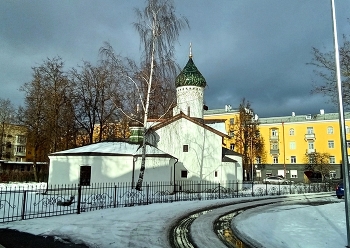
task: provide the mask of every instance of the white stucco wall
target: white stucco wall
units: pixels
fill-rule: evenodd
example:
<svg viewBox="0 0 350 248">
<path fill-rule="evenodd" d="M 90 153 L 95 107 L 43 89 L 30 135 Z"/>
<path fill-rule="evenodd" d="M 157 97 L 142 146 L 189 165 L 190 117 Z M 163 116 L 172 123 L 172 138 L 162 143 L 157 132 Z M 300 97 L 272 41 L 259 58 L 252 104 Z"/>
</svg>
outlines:
<svg viewBox="0 0 350 248">
<path fill-rule="evenodd" d="M 190 117 L 201 118 L 203 118 L 203 102 L 204 88 L 196 86 L 180 86 L 182 87 L 177 87 L 176 91 L 177 99 L 177 106 L 174 108 L 173 113 L 174 115 L 178 114 L 182 112 L 187 115 L 189 114 Z M 190 113 L 188 113 L 188 110 L 190 110 Z"/>
<path fill-rule="evenodd" d="M 184 118 L 182 118 L 168 125 L 157 130 L 151 137 L 153 144 L 163 151 L 173 155 L 179 159 L 179 166 L 184 166 L 188 171 L 188 176 L 187 180 L 201 180 L 216 181 L 217 179 L 214 175 L 215 171 L 221 171 L 226 175 L 219 175 L 223 178 L 227 178 L 230 175 L 236 174 L 235 173 L 236 168 L 232 165 L 222 170 L 222 137 L 188 120 Z M 183 145 L 188 145 L 190 151 L 186 152 L 183 152 Z M 176 175 L 176 180 L 184 180 L 184 178 L 180 178 L 180 173 Z"/>
<path fill-rule="evenodd" d="M 80 166 L 84 165 L 91 166 L 91 183 L 125 182 L 130 183 L 134 180 L 136 183 L 139 175 L 141 161 L 141 157 L 135 157 L 135 163 L 133 163 L 133 156 L 50 156 L 49 185 L 66 184 L 78 184 L 80 179 Z M 146 168 L 144 178 L 144 182 L 163 181 L 169 181 L 173 174 L 173 166 L 176 160 L 162 157 L 146 157 Z"/>
</svg>

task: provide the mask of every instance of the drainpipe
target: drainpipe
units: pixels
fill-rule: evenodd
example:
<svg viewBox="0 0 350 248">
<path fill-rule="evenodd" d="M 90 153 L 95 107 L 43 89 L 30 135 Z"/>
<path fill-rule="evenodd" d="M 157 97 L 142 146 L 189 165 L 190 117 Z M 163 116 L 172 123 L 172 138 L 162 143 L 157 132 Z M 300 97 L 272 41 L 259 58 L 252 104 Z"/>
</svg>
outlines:
<svg viewBox="0 0 350 248">
<path fill-rule="evenodd" d="M 173 189 L 174 195 L 176 193 L 176 189 L 175 178 L 176 180 L 175 174 L 176 164 L 178 163 L 178 159 L 176 158 L 175 157 L 176 162 L 174 164 L 173 169 L 174 167 L 173 171 L 173 175 L 174 187 L 174 191 Z"/>
</svg>

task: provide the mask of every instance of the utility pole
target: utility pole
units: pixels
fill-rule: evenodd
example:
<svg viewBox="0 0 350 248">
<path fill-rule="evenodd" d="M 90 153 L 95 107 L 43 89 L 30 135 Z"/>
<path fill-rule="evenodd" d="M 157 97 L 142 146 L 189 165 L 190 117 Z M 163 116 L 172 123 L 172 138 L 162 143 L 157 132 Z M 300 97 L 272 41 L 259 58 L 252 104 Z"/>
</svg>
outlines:
<svg viewBox="0 0 350 248">
<path fill-rule="evenodd" d="M 335 9 L 334 0 L 331 0 L 332 13 L 333 29 L 334 49 L 335 57 L 336 73 L 338 96 L 339 118 L 341 146 L 342 150 L 342 161 L 343 179 L 345 194 L 344 192 L 345 204 L 346 223 L 347 235 L 347 247 L 350 247 L 350 240 L 349 217 L 349 203 L 350 197 L 349 176 L 348 159 L 346 139 L 346 135 L 344 114 L 342 94 L 342 88 L 339 57 L 339 51 L 337 34 L 337 30 Z"/>
</svg>

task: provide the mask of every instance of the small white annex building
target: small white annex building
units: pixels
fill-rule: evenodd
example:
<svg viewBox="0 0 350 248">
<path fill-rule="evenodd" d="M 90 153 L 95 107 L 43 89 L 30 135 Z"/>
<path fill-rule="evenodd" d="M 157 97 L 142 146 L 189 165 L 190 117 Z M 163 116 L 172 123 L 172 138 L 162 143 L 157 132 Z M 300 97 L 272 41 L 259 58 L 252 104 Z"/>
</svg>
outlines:
<svg viewBox="0 0 350 248">
<path fill-rule="evenodd" d="M 82 176 L 91 179 L 85 184 L 96 183 L 124 182 L 135 185 L 137 181 L 141 164 L 141 156 L 142 152 L 139 144 L 128 142 L 102 142 L 64 151 L 57 152 L 50 155 L 50 167 L 48 184 L 52 185 L 57 184 L 79 184 Z M 176 159 L 172 156 L 150 145 L 146 145 L 146 163 L 150 165 L 147 169 L 144 180 L 149 182 L 152 181 L 169 181 L 173 172 Z"/>
<path fill-rule="evenodd" d="M 173 117 L 156 123 L 148 123 L 148 130 L 146 135 L 147 149 L 146 167 L 144 177 L 144 182 L 157 181 L 169 182 L 178 181 L 200 181 L 221 182 L 230 181 L 243 182 L 243 174 L 242 155 L 222 147 L 224 140 L 227 135 L 205 124 L 203 118 L 205 79 L 195 66 L 191 53 L 188 62 L 176 79 L 176 87 L 177 105 L 173 110 Z M 103 142 L 65 151 L 57 152 L 50 155 L 49 184 L 59 184 L 78 183 L 85 174 L 84 170 L 91 170 L 91 183 L 102 182 L 129 182 L 136 183 L 140 172 L 141 154 L 140 144 L 125 142 Z M 131 129 L 132 134 L 141 133 L 137 129 Z"/>
</svg>

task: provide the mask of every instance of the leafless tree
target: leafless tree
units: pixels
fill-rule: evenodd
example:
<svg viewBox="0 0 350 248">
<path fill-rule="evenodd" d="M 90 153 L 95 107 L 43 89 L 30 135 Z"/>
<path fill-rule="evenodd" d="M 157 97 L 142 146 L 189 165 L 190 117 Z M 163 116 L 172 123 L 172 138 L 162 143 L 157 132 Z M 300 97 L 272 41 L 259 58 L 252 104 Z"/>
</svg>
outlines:
<svg viewBox="0 0 350 248">
<path fill-rule="evenodd" d="M 1 138 L 1 148 L 0 159 L 3 159 L 4 145 L 5 147 L 4 140 L 5 137 L 4 137 L 8 130 L 12 126 L 9 124 L 14 124 L 11 122 L 13 122 L 16 115 L 16 111 L 15 108 L 9 99 L 0 99 L 0 110 Z"/>
<path fill-rule="evenodd" d="M 315 66 L 314 72 L 317 77 L 321 79 L 321 83 L 319 80 L 313 82 L 313 89 L 310 93 L 317 94 L 322 94 L 326 96 L 330 97 L 330 101 L 337 106 L 338 104 L 338 97 L 336 77 L 336 68 L 334 56 L 334 51 L 323 52 L 319 49 L 313 47 L 312 50 L 313 57 L 309 65 Z M 341 74 L 342 82 L 342 88 L 344 108 L 349 109 L 350 103 L 350 42 L 345 34 L 343 37 L 343 44 L 339 47 L 340 65 Z"/>
<path fill-rule="evenodd" d="M 71 75 L 72 75 L 71 79 L 73 83 L 74 92 L 73 93 L 73 103 L 76 120 L 79 124 L 80 128 L 84 129 L 88 135 L 90 143 L 103 140 L 104 129 L 108 128 L 109 121 L 111 122 L 116 111 L 116 103 L 121 104 L 120 93 L 118 86 L 118 79 L 113 71 L 109 70 L 104 64 L 96 67 L 87 62 L 85 62 L 81 72 L 73 68 Z M 94 140 L 94 132 L 97 130 L 97 140 Z M 96 124 L 98 124 L 98 128 L 96 129 Z"/>
<path fill-rule="evenodd" d="M 305 154 L 305 158 L 304 158 L 306 163 L 305 170 L 308 171 L 317 172 L 321 174 L 322 176 L 322 180 L 324 180 L 327 175 L 329 175 L 330 169 L 331 171 L 331 166 L 329 162 L 330 158 L 330 154 L 326 153 L 315 152 L 308 154 Z"/>
<path fill-rule="evenodd" d="M 25 93 L 25 105 L 19 109 L 20 113 L 21 122 L 28 127 L 28 142 L 33 148 L 34 175 L 37 181 L 36 170 L 36 162 L 41 161 L 48 161 L 47 154 L 58 151 L 68 147 L 67 142 L 62 142 L 62 136 L 69 135 L 67 129 L 71 130 L 71 125 L 74 120 L 72 113 L 70 99 L 68 95 L 70 88 L 69 82 L 65 73 L 63 70 L 64 64 L 61 58 L 46 59 L 41 66 L 33 67 L 33 80 L 25 84 L 19 89 Z"/>
<path fill-rule="evenodd" d="M 243 155 L 243 167 L 249 176 L 248 179 L 252 177 L 254 161 L 254 159 L 258 157 L 263 160 L 265 159 L 264 143 L 263 139 L 260 135 L 259 128 L 259 122 L 254 113 L 250 103 L 243 98 L 240 104 L 239 109 L 239 114 L 236 118 L 233 130 L 234 130 L 235 150 Z"/>
<path fill-rule="evenodd" d="M 180 30 L 189 26 L 187 19 L 183 17 L 178 18 L 175 13 L 175 8 L 173 4 L 173 0 L 147 0 L 144 10 L 135 9 L 138 21 L 133 24 L 139 34 L 143 53 L 141 66 L 142 70 L 134 70 L 134 74 L 126 74 L 126 76 L 138 89 L 139 97 L 143 112 L 143 123 L 144 137 L 142 145 L 142 158 L 139 179 L 136 185 L 136 190 L 141 190 L 145 170 L 147 122 L 149 118 L 152 92 L 154 85 L 155 77 L 159 77 L 160 82 L 169 78 L 174 78 L 178 68 L 175 63 L 173 57 L 174 48 L 173 44 L 177 40 Z M 121 61 L 108 46 L 101 49 L 100 52 L 110 59 L 117 62 Z M 138 86 L 146 85 L 145 91 Z M 145 98 L 144 100 L 141 93 L 145 92 Z M 141 84 L 136 83 L 141 80 Z"/>
</svg>

